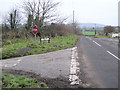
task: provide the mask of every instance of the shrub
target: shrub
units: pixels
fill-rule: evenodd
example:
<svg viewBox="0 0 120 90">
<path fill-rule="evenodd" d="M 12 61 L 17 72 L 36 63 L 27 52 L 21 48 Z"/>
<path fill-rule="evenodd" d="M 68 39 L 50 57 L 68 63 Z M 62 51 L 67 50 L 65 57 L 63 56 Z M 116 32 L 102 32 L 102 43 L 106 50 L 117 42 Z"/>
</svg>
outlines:
<svg viewBox="0 0 120 90">
<path fill-rule="evenodd" d="M 2 58 L 4 59 L 12 57 L 16 57 L 20 56 L 16 51 L 12 50 L 2 50 Z"/>
</svg>

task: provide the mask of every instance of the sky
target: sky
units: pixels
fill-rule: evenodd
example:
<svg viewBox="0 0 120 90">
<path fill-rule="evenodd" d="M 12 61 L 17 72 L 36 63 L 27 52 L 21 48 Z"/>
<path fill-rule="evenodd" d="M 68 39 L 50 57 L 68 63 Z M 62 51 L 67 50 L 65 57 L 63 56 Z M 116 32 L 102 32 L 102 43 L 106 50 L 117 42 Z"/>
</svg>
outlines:
<svg viewBox="0 0 120 90">
<path fill-rule="evenodd" d="M 61 18 L 65 18 L 67 17 L 66 23 L 71 23 L 73 18 L 73 9 L 75 13 L 75 21 L 78 23 L 97 23 L 101 24 L 117 26 L 118 24 L 118 3 L 120 0 L 53 0 L 56 2 L 60 2 L 60 4 L 58 8 L 57 7 L 57 11 L 59 15 Z M 4 18 L 9 11 L 14 7 L 18 5 L 19 2 L 20 4 L 20 0 L 0 0 L 0 23 L 2 22 L 1 18 Z"/>
</svg>

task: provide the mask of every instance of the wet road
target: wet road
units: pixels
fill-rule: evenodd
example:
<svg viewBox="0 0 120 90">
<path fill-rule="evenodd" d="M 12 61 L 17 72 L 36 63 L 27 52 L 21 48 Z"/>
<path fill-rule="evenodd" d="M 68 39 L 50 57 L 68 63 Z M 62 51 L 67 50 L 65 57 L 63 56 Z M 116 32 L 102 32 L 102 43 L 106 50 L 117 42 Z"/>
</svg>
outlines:
<svg viewBox="0 0 120 90">
<path fill-rule="evenodd" d="M 118 62 L 120 59 L 118 57 L 118 52 L 117 47 L 118 45 L 117 40 L 109 39 L 99 39 L 91 37 L 83 37 L 82 39 L 81 37 L 80 43 L 82 47 L 84 56 L 86 61 L 85 62 L 87 66 L 85 70 L 87 72 L 88 76 L 92 81 L 92 82 L 96 84 L 98 88 L 118 88 Z"/>
</svg>

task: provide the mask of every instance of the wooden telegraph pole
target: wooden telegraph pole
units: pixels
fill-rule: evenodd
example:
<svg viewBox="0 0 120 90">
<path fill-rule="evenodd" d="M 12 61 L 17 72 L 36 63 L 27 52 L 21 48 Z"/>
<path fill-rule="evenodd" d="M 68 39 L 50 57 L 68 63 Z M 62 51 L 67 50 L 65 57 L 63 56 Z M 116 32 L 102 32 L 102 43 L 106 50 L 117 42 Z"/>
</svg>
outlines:
<svg viewBox="0 0 120 90">
<path fill-rule="evenodd" d="M 73 32 L 74 30 L 75 26 L 74 23 L 75 25 L 74 16 L 74 9 L 73 11 Z"/>
<path fill-rule="evenodd" d="M 73 11 L 73 25 L 74 23 L 74 9 Z"/>
<path fill-rule="evenodd" d="M 96 23 L 95 25 L 95 37 L 96 35 Z"/>
</svg>

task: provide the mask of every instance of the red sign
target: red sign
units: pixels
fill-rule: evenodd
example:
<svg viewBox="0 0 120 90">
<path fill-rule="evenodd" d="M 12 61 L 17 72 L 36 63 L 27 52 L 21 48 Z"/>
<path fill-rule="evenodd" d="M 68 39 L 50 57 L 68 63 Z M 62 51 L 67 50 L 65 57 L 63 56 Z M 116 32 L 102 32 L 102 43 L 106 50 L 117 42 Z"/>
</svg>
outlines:
<svg viewBox="0 0 120 90">
<path fill-rule="evenodd" d="M 32 34 L 37 34 L 38 30 L 37 31 L 37 26 L 35 26 L 37 25 L 33 26 L 32 32 L 34 33 Z"/>
</svg>

